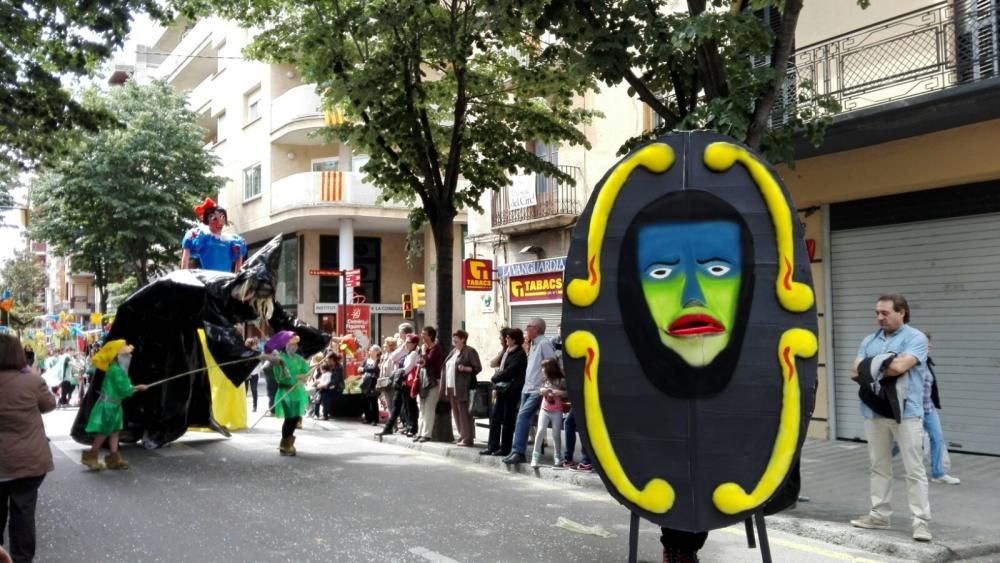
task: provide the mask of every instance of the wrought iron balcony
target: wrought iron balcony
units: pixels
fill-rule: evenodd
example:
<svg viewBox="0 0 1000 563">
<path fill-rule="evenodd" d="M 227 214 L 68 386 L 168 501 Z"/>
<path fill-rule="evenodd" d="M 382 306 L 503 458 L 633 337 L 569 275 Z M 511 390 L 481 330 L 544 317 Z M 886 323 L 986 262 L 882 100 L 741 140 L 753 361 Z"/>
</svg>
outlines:
<svg viewBox="0 0 1000 563">
<path fill-rule="evenodd" d="M 785 88 L 775 107 L 771 122 L 784 120 L 781 111 L 791 111 L 796 103 L 796 87 L 810 81 L 817 93 L 831 96 L 839 102 L 843 111 L 851 111 L 879 105 L 963 84 L 1000 76 L 1000 2 L 996 0 L 949 0 L 911 12 L 796 50 Z"/>
<path fill-rule="evenodd" d="M 514 178 L 514 186 L 508 186 L 492 194 L 492 223 L 493 231 L 500 233 L 528 232 L 572 224 L 578 216 L 583 185 L 582 171 L 578 167 L 559 165 L 559 169 L 573 178 L 574 184 L 562 181 L 554 177 L 534 174 Z M 532 182 L 535 190 L 529 189 Z"/>
</svg>

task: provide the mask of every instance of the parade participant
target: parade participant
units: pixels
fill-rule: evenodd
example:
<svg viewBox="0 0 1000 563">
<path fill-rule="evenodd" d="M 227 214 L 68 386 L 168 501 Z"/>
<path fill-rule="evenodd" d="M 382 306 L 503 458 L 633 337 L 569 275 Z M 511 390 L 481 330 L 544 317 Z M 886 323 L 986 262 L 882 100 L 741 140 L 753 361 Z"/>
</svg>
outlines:
<svg viewBox="0 0 1000 563">
<path fill-rule="evenodd" d="M 119 432 L 123 427 L 123 410 L 121 404 L 122 400 L 146 389 L 146 385 L 132 385 L 128 373 L 133 346 L 127 344 L 125 340 L 120 339 L 107 342 L 94 357 L 93 362 L 97 368 L 106 372 L 101 388 L 100 397 L 91 411 L 85 432 L 95 435 L 91 449 L 82 452 L 81 463 L 92 470 L 109 469 L 124 470 L 129 468 L 129 464 L 119 453 Z M 106 440 L 109 444 L 110 450 L 103 464 L 98 459 L 99 451 Z"/>
<path fill-rule="evenodd" d="M 191 229 L 186 233 L 182 242 L 181 270 L 192 267 L 191 257 L 197 258 L 201 269 L 235 272 L 240 270 L 246 250 L 246 243 L 240 235 L 232 233 L 223 235 L 222 231 L 228 221 L 227 211 L 219 206 L 210 198 L 206 198 L 204 202 L 195 208 L 195 213 L 205 226 Z"/>
<path fill-rule="evenodd" d="M 270 338 L 265 345 L 265 363 L 264 370 L 269 372 L 277 384 L 275 408 L 275 416 L 284 419 L 281 442 L 279 448 L 280 456 L 296 456 L 294 431 L 304 415 L 309 399 L 303 385 L 309 370 L 306 360 L 297 353 L 300 338 L 291 331 L 280 331 Z"/>
</svg>

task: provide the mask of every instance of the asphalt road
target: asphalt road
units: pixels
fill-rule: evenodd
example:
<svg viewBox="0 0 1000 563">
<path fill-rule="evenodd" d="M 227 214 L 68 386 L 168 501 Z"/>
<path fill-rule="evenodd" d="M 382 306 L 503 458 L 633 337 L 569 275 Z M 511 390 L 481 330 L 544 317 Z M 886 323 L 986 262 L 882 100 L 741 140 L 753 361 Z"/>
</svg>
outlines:
<svg viewBox="0 0 1000 563">
<path fill-rule="evenodd" d="M 137 447 L 122 450 L 133 467 L 128 471 L 87 472 L 79 463 L 80 449 L 67 435 L 75 409 L 45 415 L 57 467 L 41 487 L 38 514 L 38 562 L 311 562 L 605 562 L 626 560 L 629 513 L 603 492 L 490 471 L 470 464 L 378 442 L 354 430 L 356 425 L 308 422 L 298 433 L 298 457 L 278 457 L 279 421 L 268 417 L 254 430 L 235 433 L 231 439 L 208 433 L 191 432 L 168 448 L 148 451 Z M 772 554 L 775 562 L 866 561 L 901 561 L 771 531 Z M 701 561 L 734 563 L 760 561 L 760 551 L 747 549 L 742 526 L 712 532 Z M 660 561 L 659 529 L 644 521 L 640 534 L 639 561 Z M 611 537 L 575 532 L 555 525 L 560 517 L 603 531 Z"/>
</svg>

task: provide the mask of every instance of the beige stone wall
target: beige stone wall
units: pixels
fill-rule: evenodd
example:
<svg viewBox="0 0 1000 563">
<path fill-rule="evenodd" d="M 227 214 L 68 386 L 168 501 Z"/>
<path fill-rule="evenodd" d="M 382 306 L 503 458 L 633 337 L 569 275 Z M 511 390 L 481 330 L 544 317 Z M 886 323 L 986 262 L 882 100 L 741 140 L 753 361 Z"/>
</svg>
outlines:
<svg viewBox="0 0 1000 563">
<path fill-rule="evenodd" d="M 870 6 L 863 10 L 852 0 L 832 1 L 831 0 L 805 2 L 801 11 L 796 32 L 796 46 L 803 47 L 906 13 L 935 4 L 939 0 L 900 0 L 871 2 Z"/>
<path fill-rule="evenodd" d="M 793 171 L 782 165 L 777 168 L 799 209 L 816 205 L 962 184 L 1000 178 L 1000 160 L 996 155 L 1000 132 L 1000 120 L 993 120 L 882 144 L 798 161 Z"/>
</svg>

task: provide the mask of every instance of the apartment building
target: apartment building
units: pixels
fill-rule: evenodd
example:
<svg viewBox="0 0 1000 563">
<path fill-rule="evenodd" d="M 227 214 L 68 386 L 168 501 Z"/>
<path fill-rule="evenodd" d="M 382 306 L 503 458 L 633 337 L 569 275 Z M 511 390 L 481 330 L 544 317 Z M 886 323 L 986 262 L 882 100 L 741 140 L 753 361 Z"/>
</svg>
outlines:
<svg viewBox="0 0 1000 563">
<path fill-rule="evenodd" d="M 164 80 L 188 96 L 188 102 L 207 131 L 206 144 L 222 162 L 217 173 L 228 180 L 216 199 L 227 211 L 234 230 L 246 238 L 251 252 L 279 234 L 284 238 L 277 293 L 279 303 L 305 321 L 337 334 L 346 331 L 338 322 L 338 304 L 347 303 L 346 317 L 369 320 L 351 324 L 373 341 L 394 333 L 402 318 L 401 294 L 409 291 L 411 282 L 425 282 L 431 299 L 420 322 L 434 324 L 434 246 L 428 229 L 423 235 L 424 255 L 408 264 L 404 248 L 409 205 L 379 200 L 380 190 L 359 171 L 368 156 L 323 134 L 344 122 L 341 111 L 324 111 L 315 85 L 304 83 L 295 66 L 268 64 L 244 59 L 241 54 L 252 36 L 233 23 L 212 18 L 194 22 L 180 19 L 148 39 L 147 60 L 162 58 L 148 76 Z M 462 326 L 464 302 L 456 291 L 453 327 Z M 360 269 L 357 287 L 348 287 L 343 276 L 330 275 Z M 456 241 L 464 234 L 464 213 L 455 222 Z M 462 245 L 456 245 L 456 258 L 460 258 Z"/>
<path fill-rule="evenodd" d="M 1000 454 L 1000 357 L 996 352 L 1000 334 L 1000 276 L 1000 160 L 996 156 L 1000 140 L 1000 7 L 997 0 L 910 0 L 874 3 L 865 11 L 852 2 L 807 2 L 800 16 L 793 65 L 778 109 L 794 107 L 798 87 L 807 79 L 822 93 L 833 96 L 843 105 L 821 148 L 799 141 L 796 168 L 778 167 L 800 212 L 810 244 L 820 330 L 820 388 L 810 436 L 860 440 L 864 435 L 855 386 L 848 375 L 862 337 L 875 330 L 874 304 L 880 293 L 900 292 L 910 300 L 913 326 L 933 333 L 933 353 L 941 388 L 945 434 L 954 450 Z M 510 188 L 483 198 L 484 214 L 470 215 L 464 254 L 494 261 L 497 279 L 492 292 L 467 292 L 466 318 L 475 346 L 486 355 L 497 352 L 496 333 L 501 326 L 524 326 L 533 315 L 545 318 L 554 335 L 561 316 L 561 280 L 572 227 L 602 175 L 616 162 L 615 150 L 628 138 L 648 128 L 654 120 L 649 111 L 618 87 L 587 95 L 580 103 L 606 113 L 585 131 L 594 148 L 589 151 L 533 144 L 536 150 L 578 180 L 574 187 L 542 176 L 514 178 Z M 528 281 L 545 291 L 523 292 Z"/>
</svg>

